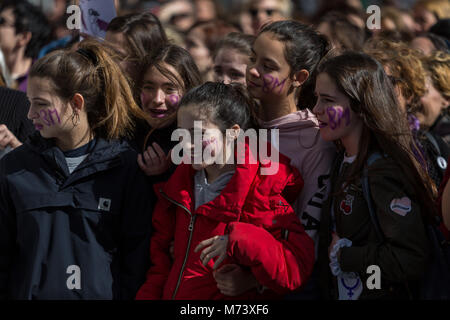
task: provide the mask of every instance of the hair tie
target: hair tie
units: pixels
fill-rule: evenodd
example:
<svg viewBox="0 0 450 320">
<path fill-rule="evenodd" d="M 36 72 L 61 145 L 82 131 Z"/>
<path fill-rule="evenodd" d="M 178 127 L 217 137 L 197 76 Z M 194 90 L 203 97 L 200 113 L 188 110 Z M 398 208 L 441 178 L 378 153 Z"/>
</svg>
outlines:
<svg viewBox="0 0 450 320">
<path fill-rule="evenodd" d="M 80 54 L 86 58 L 94 64 L 95 67 L 98 63 L 98 59 L 96 55 L 90 50 L 85 49 L 83 48 L 79 48 L 76 52 Z"/>
</svg>

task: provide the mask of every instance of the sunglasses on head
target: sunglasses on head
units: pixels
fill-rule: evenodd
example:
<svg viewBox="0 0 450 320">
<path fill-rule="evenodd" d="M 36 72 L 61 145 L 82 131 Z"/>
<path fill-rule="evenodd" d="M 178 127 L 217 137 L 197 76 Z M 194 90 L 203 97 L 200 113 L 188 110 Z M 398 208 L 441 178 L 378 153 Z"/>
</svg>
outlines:
<svg viewBox="0 0 450 320">
<path fill-rule="evenodd" d="M 252 17 L 256 17 L 260 11 L 265 12 L 267 16 L 271 16 L 279 10 L 276 9 L 250 9 L 249 12 Z"/>
</svg>

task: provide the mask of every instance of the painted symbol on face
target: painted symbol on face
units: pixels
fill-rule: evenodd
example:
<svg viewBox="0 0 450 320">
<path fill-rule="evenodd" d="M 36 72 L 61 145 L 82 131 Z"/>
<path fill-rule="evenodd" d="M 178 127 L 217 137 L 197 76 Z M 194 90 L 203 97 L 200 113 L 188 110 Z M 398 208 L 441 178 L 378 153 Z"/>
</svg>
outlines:
<svg viewBox="0 0 450 320">
<path fill-rule="evenodd" d="M 208 147 L 210 148 L 211 156 L 213 156 L 214 158 L 217 148 L 218 150 L 218 143 L 217 139 L 213 136 L 208 139 L 204 140 L 202 140 L 202 153 Z"/>
<path fill-rule="evenodd" d="M 341 108 L 329 107 L 326 110 L 329 119 L 328 124 L 332 130 L 334 130 L 339 127 L 341 123 L 341 119 L 345 119 L 345 126 L 348 126 L 350 123 L 350 113 L 349 108 L 345 108 L 343 112 Z"/>
<path fill-rule="evenodd" d="M 272 83 L 274 79 L 271 75 L 267 74 L 263 76 L 263 86 L 262 88 L 263 92 L 267 93 L 271 91 L 271 87 L 270 86 Z"/>
<path fill-rule="evenodd" d="M 286 80 L 286 79 L 280 82 L 278 78 L 275 78 L 269 74 L 265 74 L 263 77 L 263 85 L 262 89 L 264 93 L 274 92 L 276 88 L 280 87 L 279 88 L 278 93 L 279 95 L 282 91 L 284 87 Z"/>
<path fill-rule="evenodd" d="M 169 95 L 169 99 L 172 107 L 176 107 L 180 104 L 179 103 L 181 97 L 175 94 L 171 94 L 173 95 Z"/>
<path fill-rule="evenodd" d="M 38 116 L 34 119 L 41 118 L 42 118 L 44 122 L 44 124 L 48 126 L 52 126 L 56 124 L 53 115 L 55 115 L 58 124 L 62 123 L 61 122 L 57 109 L 43 109 L 38 113 L 40 114 L 36 113 Z"/>
</svg>

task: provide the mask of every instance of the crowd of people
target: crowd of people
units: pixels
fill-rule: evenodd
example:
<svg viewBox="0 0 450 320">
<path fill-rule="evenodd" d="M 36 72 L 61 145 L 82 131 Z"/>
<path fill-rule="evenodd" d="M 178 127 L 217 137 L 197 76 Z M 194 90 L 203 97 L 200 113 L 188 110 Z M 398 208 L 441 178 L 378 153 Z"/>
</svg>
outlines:
<svg viewBox="0 0 450 320">
<path fill-rule="evenodd" d="M 313 12 L 306 10 L 306 1 L 273 0 L 217 1 L 213 0 L 115 1 L 117 16 L 109 22 L 104 39 L 67 28 L 66 7 L 78 1 L 54 0 L 51 7 L 39 7 L 26 0 L 1 0 L 0 11 L 0 298 L 9 299 L 225 300 L 230 299 L 348 300 L 367 299 L 450 299 L 450 112 L 450 4 L 449 0 L 390 1 L 376 2 L 382 8 L 378 26 L 368 29 L 366 7 L 358 0 L 319 1 Z M 173 160 L 179 150 L 182 162 Z M 380 270 L 377 279 L 370 270 Z"/>
</svg>

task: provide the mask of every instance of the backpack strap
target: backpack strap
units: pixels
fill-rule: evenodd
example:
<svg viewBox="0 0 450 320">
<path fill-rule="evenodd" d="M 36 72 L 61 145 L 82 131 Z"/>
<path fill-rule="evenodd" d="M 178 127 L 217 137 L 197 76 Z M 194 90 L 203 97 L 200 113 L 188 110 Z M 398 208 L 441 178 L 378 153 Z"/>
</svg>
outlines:
<svg viewBox="0 0 450 320">
<path fill-rule="evenodd" d="M 438 143 L 434 136 L 429 132 L 427 131 L 424 133 L 427 138 L 431 143 L 434 147 L 438 155 L 441 155 L 441 151 Z"/>
<path fill-rule="evenodd" d="M 379 152 L 375 152 L 369 156 L 368 161 L 367 159 L 367 164 L 364 168 L 363 173 L 361 180 L 363 195 L 365 199 L 368 206 L 370 218 L 375 228 L 376 233 L 381 243 L 385 239 L 384 235 L 379 224 L 378 218 L 377 218 L 372 200 L 368 178 L 368 167 L 374 163 L 374 162 L 382 157 Z"/>
</svg>

